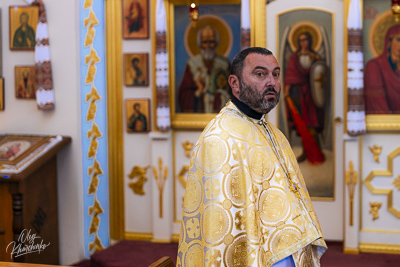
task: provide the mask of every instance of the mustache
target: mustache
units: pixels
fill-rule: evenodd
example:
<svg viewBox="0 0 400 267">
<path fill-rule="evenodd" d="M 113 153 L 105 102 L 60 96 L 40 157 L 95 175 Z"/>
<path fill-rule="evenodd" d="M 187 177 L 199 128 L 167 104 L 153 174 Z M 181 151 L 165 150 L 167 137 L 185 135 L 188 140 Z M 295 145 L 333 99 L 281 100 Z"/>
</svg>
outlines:
<svg viewBox="0 0 400 267">
<path fill-rule="evenodd" d="M 274 89 L 276 88 L 272 86 L 268 86 L 266 90 L 264 90 L 263 95 L 264 96 L 271 92 L 275 94 L 276 97 L 278 94 L 278 92 Z"/>
</svg>

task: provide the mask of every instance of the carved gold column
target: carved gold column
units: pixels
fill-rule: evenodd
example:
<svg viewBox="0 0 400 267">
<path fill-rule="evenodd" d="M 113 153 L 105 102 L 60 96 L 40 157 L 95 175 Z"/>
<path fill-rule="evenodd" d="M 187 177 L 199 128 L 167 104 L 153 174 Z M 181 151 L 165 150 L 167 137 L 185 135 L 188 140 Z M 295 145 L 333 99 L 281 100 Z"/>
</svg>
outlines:
<svg viewBox="0 0 400 267">
<path fill-rule="evenodd" d="M 349 194 L 350 206 L 350 226 L 354 225 L 353 224 L 353 205 L 354 197 L 355 187 L 357 183 L 357 171 L 354 170 L 354 166 L 352 161 L 350 161 L 349 164 L 349 169 L 345 174 L 345 180 L 348 190 Z"/>
<path fill-rule="evenodd" d="M 159 167 L 158 171 L 157 169 L 154 165 L 152 168 L 154 176 L 156 180 L 157 185 L 159 192 L 159 217 L 162 218 L 163 216 L 163 191 L 166 179 L 167 179 L 168 173 L 168 168 L 166 165 L 163 173 L 163 162 L 161 157 L 159 157 Z"/>
</svg>

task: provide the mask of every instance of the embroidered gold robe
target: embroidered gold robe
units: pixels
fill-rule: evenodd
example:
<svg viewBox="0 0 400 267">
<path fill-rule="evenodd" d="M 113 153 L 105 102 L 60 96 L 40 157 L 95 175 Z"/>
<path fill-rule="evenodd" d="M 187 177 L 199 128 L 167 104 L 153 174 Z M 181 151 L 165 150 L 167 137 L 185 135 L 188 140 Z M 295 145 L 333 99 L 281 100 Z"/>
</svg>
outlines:
<svg viewBox="0 0 400 267">
<path fill-rule="evenodd" d="M 296 159 L 286 138 L 276 127 L 264 120 L 257 120 L 249 117 L 238 108 L 230 101 L 208 125 L 201 135 L 194 148 L 188 173 L 184 201 L 177 262 L 177 266 L 270 266 L 291 254 L 297 266 L 319 266 L 319 260 L 326 249 L 319 223 L 314 210 Z"/>
</svg>

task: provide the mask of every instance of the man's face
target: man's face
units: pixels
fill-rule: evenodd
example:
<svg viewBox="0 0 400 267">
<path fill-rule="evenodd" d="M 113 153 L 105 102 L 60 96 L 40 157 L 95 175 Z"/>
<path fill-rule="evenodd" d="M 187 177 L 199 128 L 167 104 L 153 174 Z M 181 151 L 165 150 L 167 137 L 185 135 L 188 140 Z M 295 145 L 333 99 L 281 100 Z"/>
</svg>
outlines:
<svg viewBox="0 0 400 267">
<path fill-rule="evenodd" d="M 201 48 L 206 49 L 210 49 L 208 48 L 214 49 L 216 46 L 216 38 L 214 32 L 211 28 L 206 28 L 202 30 L 201 37 Z"/>
<path fill-rule="evenodd" d="M 215 50 L 217 45 L 216 41 L 216 37 L 214 31 L 210 28 L 206 28 L 202 30 L 201 35 L 201 52 L 205 60 L 212 60 L 215 55 Z"/>
<path fill-rule="evenodd" d="M 400 34 L 396 34 L 398 35 L 393 36 L 391 43 L 391 49 L 390 47 L 391 51 L 391 54 L 397 57 L 400 57 Z"/>
<path fill-rule="evenodd" d="M 248 55 L 245 60 L 245 64 L 242 72 L 242 76 L 240 80 L 240 85 L 239 100 L 246 104 L 251 108 L 259 113 L 266 114 L 276 106 L 279 101 L 280 89 L 281 89 L 280 74 L 280 68 L 277 61 L 273 55 L 262 55 L 253 53 Z"/>
<path fill-rule="evenodd" d="M 28 16 L 26 14 L 22 14 L 20 18 L 20 20 L 21 24 L 26 25 L 28 22 Z"/>
</svg>

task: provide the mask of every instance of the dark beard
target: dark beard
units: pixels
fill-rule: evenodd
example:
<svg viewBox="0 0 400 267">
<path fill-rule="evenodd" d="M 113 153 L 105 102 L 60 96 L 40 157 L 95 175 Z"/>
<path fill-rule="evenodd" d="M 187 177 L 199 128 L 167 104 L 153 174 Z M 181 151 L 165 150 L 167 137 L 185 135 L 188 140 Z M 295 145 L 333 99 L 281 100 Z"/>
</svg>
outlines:
<svg viewBox="0 0 400 267">
<path fill-rule="evenodd" d="M 247 85 L 241 79 L 240 84 L 240 90 L 239 95 L 240 101 L 244 103 L 254 110 L 262 114 L 267 114 L 278 104 L 280 95 L 276 91 L 274 87 L 267 87 L 261 94 L 255 89 Z M 276 100 L 268 100 L 264 98 L 269 92 L 273 92 L 276 96 Z"/>
</svg>

